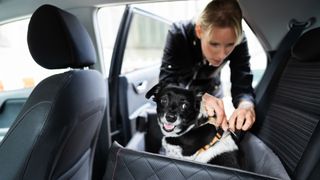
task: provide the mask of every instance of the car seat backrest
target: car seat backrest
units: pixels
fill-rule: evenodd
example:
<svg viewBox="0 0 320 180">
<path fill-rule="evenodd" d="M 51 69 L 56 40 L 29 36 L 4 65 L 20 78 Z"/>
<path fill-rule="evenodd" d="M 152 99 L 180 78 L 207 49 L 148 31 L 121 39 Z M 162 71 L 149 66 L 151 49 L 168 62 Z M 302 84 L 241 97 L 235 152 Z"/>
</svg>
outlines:
<svg viewBox="0 0 320 180">
<path fill-rule="evenodd" d="M 38 64 L 47 69 L 74 68 L 66 72 L 50 76 L 39 83 L 34 89 L 0 145 L 0 179 L 10 180 L 17 179 L 86 179 L 91 179 L 93 157 L 98 134 L 106 107 L 106 87 L 104 79 L 98 71 L 86 69 L 86 67 L 95 63 L 96 59 L 95 50 L 88 33 L 75 16 L 54 6 L 48 5 L 43 5 L 36 10 L 30 20 L 28 32 L 28 44 L 31 55 Z"/>
<path fill-rule="evenodd" d="M 320 116 L 320 51 L 319 47 L 320 37 L 320 28 L 315 28 L 303 34 L 298 40 L 292 48 L 291 54 L 286 66 L 274 87 L 272 87 L 272 91 L 268 94 L 269 106 L 265 107 L 266 115 L 263 120 L 259 119 L 261 123 L 255 132 L 255 134 L 271 148 L 279 157 L 286 169 L 289 175 L 294 179 L 306 179 L 315 177 L 320 168 L 319 164 L 320 156 L 320 128 L 319 124 Z"/>
</svg>

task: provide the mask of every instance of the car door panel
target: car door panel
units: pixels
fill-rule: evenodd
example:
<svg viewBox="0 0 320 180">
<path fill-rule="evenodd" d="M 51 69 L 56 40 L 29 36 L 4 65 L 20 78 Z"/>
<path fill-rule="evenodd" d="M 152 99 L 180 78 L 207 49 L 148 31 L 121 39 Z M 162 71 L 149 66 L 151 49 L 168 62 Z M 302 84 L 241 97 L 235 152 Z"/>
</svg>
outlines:
<svg viewBox="0 0 320 180">
<path fill-rule="evenodd" d="M 132 115 L 138 108 L 146 103 L 150 103 L 149 102 L 145 97 L 146 92 L 153 86 L 158 82 L 158 77 L 159 67 L 151 67 L 153 68 L 148 68 L 128 74 L 126 76 L 122 76 L 127 79 L 128 87 L 127 92 L 129 104 L 128 102 L 128 109 L 129 115 Z"/>
<path fill-rule="evenodd" d="M 120 77 L 119 89 L 122 91 L 120 95 L 124 97 L 120 104 L 119 108 L 123 110 L 122 114 L 129 119 L 127 119 L 130 124 L 126 128 L 131 131 L 126 133 L 134 134 L 136 127 L 136 118 L 144 112 L 148 108 L 152 107 L 152 102 L 144 97 L 148 90 L 158 82 L 158 77 L 159 67 L 151 67 L 153 68 L 148 68 L 130 73 Z"/>
</svg>

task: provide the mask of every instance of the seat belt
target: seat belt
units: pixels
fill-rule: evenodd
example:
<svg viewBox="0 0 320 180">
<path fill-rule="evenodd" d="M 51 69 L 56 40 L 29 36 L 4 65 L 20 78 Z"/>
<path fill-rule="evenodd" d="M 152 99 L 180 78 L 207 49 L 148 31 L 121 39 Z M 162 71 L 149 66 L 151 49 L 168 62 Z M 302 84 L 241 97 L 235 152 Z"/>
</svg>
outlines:
<svg viewBox="0 0 320 180">
<path fill-rule="evenodd" d="M 264 118 L 266 112 L 266 108 L 268 104 L 267 100 L 269 99 L 268 95 L 270 91 L 274 84 L 278 81 L 277 79 L 284 69 L 288 61 L 289 57 L 291 53 L 291 48 L 300 36 L 304 30 L 308 28 L 314 24 L 316 18 L 312 17 L 307 21 L 302 23 L 295 20 L 291 20 L 289 24 L 290 26 L 290 30 L 283 39 L 280 44 L 277 52 L 273 57 L 271 62 L 265 72 L 260 82 L 261 82 L 255 90 L 256 94 L 255 101 L 256 99 L 256 108 L 257 114 L 259 119 Z"/>
</svg>

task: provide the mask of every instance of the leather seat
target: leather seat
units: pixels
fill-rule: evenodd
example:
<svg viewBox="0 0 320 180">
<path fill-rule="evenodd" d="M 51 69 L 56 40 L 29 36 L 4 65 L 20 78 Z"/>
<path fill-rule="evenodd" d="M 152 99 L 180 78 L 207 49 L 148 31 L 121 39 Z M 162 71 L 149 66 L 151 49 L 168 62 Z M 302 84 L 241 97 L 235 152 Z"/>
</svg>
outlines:
<svg viewBox="0 0 320 180">
<path fill-rule="evenodd" d="M 97 139 L 102 120 L 106 107 L 106 85 L 102 76 L 98 71 L 85 68 L 96 63 L 96 52 L 88 33 L 74 15 L 50 5 L 43 5 L 35 11 L 30 20 L 27 39 L 31 55 L 40 66 L 50 69 L 72 68 L 66 72 L 51 76 L 43 80 L 36 86 L 0 145 L 0 179 L 8 180 L 19 179 L 27 180 L 69 179 L 91 179 L 93 157 Z"/>
</svg>

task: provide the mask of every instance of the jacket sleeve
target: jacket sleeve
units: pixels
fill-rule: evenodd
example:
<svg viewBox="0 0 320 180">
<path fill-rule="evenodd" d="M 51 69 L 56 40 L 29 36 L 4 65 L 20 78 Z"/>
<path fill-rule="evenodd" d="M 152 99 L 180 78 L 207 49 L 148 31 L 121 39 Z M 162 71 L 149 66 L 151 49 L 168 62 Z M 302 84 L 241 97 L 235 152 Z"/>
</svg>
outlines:
<svg viewBox="0 0 320 180">
<path fill-rule="evenodd" d="M 238 107 L 238 104 L 243 100 L 252 101 L 250 102 L 254 103 L 254 96 L 255 98 L 254 91 L 252 85 L 253 75 L 250 68 L 250 56 L 249 54 L 247 41 L 245 37 L 244 37 L 242 42 L 238 45 L 230 55 L 229 57 L 230 61 L 231 81 L 231 88 L 232 100 L 234 107 Z"/>
<path fill-rule="evenodd" d="M 159 80 L 163 82 L 170 83 L 183 83 L 192 76 L 192 73 L 189 72 L 192 71 L 189 67 L 188 62 L 189 62 L 184 52 L 187 48 L 187 41 L 183 34 L 179 28 L 177 24 L 173 24 L 170 29 L 167 36 L 166 43 L 163 54 Z"/>
</svg>

